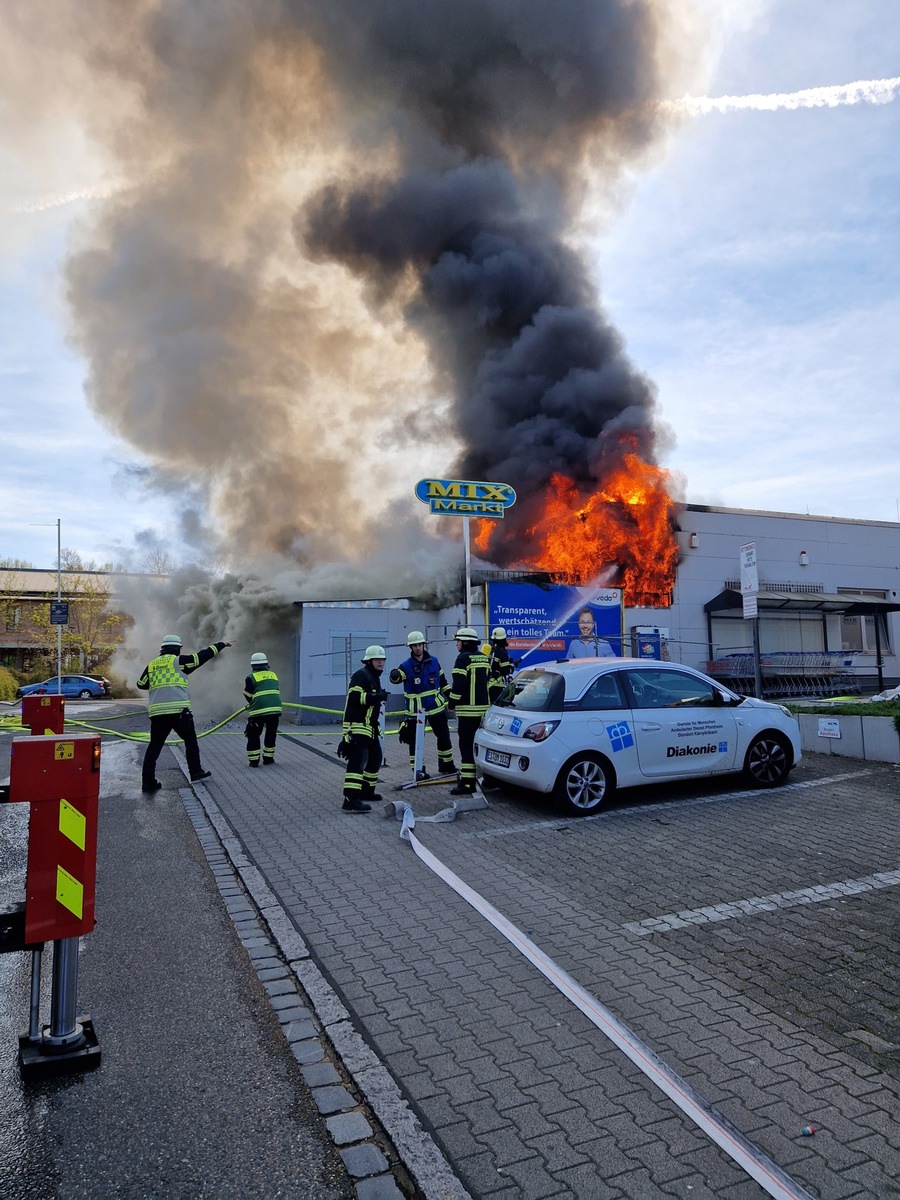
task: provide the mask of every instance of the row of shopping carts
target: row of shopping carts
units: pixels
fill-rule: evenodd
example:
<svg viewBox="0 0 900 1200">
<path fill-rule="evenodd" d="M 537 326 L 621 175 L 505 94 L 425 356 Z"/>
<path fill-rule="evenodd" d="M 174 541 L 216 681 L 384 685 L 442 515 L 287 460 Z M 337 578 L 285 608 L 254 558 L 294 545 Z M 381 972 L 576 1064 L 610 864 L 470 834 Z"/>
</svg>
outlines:
<svg viewBox="0 0 900 1200">
<path fill-rule="evenodd" d="M 855 694 L 861 691 L 860 681 L 852 672 L 852 661 L 844 651 L 810 651 L 804 652 L 786 651 L 760 655 L 760 664 L 764 698 L 804 697 Z M 740 652 L 721 657 L 707 663 L 707 673 L 725 683 L 735 691 L 746 693 L 755 691 L 755 675 L 753 654 Z"/>
</svg>

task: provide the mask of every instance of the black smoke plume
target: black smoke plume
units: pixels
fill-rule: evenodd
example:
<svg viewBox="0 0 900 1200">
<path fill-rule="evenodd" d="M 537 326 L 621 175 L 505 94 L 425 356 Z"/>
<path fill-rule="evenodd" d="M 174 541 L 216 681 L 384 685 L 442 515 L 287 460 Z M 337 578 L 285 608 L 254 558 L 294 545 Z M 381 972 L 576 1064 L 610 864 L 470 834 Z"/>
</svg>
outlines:
<svg viewBox="0 0 900 1200">
<path fill-rule="evenodd" d="M 78 122 L 108 180 L 78 224 L 65 274 L 73 341 L 88 361 L 88 398 L 97 414 L 136 450 L 157 488 L 186 497 L 183 529 L 213 530 L 228 561 L 249 565 L 274 555 L 306 571 L 331 564 L 347 579 L 355 563 L 374 562 L 393 581 L 403 560 L 411 593 L 416 559 L 399 540 L 385 505 L 402 499 L 413 510 L 412 487 L 424 475 L 506 480 L 519 491 L 503 556 L 516 557 L 530 509 L 555 469 L 591 488 L 626 432 L 645 458 L 654 459 L 654 388 L 629 362 L 597 301 L 595 282 L 579 249 L 585 201 L 615 203 L 627 173 L 659 142 L 664 120 L 657 102 L 682 88 L 681 64 L 698 53 L 680 23 L 688 0 L 135 0 L 57 0 L 51 22 L 38 5 L 12 4 L 4 9 L 8 138 L 42 147 L 33 131 L 56 121 Z M 433 584 L 435 551 L 427 550 L 422 588 Z M 447 526 L 413 536 L 440 543 Z"/>
</svg>

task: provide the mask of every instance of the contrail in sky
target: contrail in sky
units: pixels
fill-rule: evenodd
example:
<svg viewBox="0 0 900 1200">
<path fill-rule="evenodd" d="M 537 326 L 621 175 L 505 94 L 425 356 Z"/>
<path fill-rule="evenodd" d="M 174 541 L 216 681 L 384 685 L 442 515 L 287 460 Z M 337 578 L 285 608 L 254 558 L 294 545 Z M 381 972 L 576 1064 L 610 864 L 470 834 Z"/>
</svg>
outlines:
<svg viewBox="0 0 900 1200">
<path fill-rule="evenodd" d="M 787 109 L 835 107 L 864 103 L 885 104 L 892 102 L 900 89 L 900 76 L 884 79 L 858 81 L 846 84 L 817 87 L 786 93 L 753 94 L 740 96 L 702 97 L 686 96 L 679 100 L 662 102 L 661 107 L 664 111 L 683 113 L 690 115 L 703 115 L 713 112 L 727 113 L 742 110 L 771 111 Z"/>
<path fill-rule="evenodd" d="M 82 200 L 106 199 L 124 190 L 130 185 L 126 183 L 113 181 L 76 189 L 62 193 L 52 193 L 39 196 L 10 206 L 9 211 L 15 213 L 36 213 L 59 207 Z"/>
<path fill-rule="evenodd" d="M 698 116 L 716 112 L 796 110 L 802 108 L 830 108 L 866 103 L 880 105 L 891 103 L 900 91 L 900 76 L 883 79 L 855 81 L 847 84 L 823 86 L 784 93 L 750 94 L 741 96 L 701 97 L 686 96 L 678 100 L 661 101 L 657 107 L 666 112 Z M 17 213 L 35 213 L 58 207 L 81 200 L 106 198 L 129 186 L 122 182 L 97 185 L 59 194 L 45 195 L 11 206 L 9 211 Z"/>
</svg>

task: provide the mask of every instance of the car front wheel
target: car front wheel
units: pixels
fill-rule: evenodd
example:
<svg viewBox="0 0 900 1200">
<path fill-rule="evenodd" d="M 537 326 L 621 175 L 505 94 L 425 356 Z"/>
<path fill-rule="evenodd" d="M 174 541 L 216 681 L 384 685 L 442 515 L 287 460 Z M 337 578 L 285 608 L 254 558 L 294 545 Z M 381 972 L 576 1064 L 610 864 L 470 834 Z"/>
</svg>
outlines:
<svg viewBox="0 0 900 1200">
<path fill-rule="evenodd" d="M 573 758 L 562 768 L 557 779 L 554 791 L 555 798 L 575 815 L 587 815 L 596 811 L 612 796 L 615 786 L 614 776 L 610 767 L 596 755 L 584 753 Z"/>
<path fill-rule="evenodd" d="M 790 748 L 783 738 L 773 733 L 764 733 L 754 739 L 747 751 L 744 764 L 744 774 L 749 783 L 757 787 L 775 787 L 784 783 L 792 766 Z"/>
</svg>

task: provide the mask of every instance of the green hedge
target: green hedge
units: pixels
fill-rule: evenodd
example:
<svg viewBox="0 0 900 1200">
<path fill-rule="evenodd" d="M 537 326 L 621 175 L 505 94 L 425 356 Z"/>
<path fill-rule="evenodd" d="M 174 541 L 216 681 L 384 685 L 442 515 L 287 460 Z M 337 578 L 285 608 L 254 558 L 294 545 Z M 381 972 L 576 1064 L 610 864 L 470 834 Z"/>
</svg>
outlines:
<svg viewBox="0 0 900 1200">
<path fill-rule="evenodd" d="M 0 666 L 0 701 L 11 701 L 15 700 L 15 694 L 18 687 L 19 683 L 15 675 L 5 666 Z"/>
<path fill-rule="evenodd" d="M 787 704 L 788 709 L 796 714 L 807 714 L 841 716 L 869 716 L 892 717 L 898 733 L 900 733 L 900 699 L 891 701 L 875 702 L 865 701 L 827 704 Z"/>
</svg>

